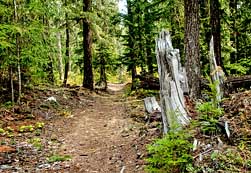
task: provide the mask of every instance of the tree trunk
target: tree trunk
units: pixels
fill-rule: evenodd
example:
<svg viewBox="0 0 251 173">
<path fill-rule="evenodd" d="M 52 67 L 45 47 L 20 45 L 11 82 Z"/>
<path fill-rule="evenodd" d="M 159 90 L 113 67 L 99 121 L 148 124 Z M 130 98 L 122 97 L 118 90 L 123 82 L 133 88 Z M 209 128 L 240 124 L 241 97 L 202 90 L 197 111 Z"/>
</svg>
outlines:
<svg viewBox="0 0 251 173">
<path fill-rule="evenodd" d="M 151 47 L 146 45 L 146 51 L 147 61 L 148 73 L 151 75 L 153 75 L 154 71 L 153 73 L 153 58 L 151 54 Z"/>
<path fill-rule="evenodd" d="M 107 88 L 107 83 L 106 70 L 106 66 L 105 68 L 106 63 L 104 57 L 101 57 L 100 73 L 100 83 L 101 85 L 104 89 L 105 91 Z"/>
<path fill-rule="evenodd" d="M 130 50 L 129 54 L 131 61 L 130 59 L 131 67 L 130 65 L 131 71 L 131 75 L 132 83 L 131 90 L 135 90 L 136 88 L 136 75 L 137 77 L 136 64 L 134 48 L 134 36 L 131 34 L 130 36 L 129 34 L 128 45 Z M 128 0 L 127 1 L 128 17 L 131 23 L 133 23 L 132 9 L 132 5 L 130 1 Z M 129 29 L 129 33 L 134 33 L 133 32 L 133 29 L 130 23 L 128 29 Z"/>
<path fill-rule="evenodd" d="M 64 72 L 63 68 L 62 53 L 61 37 L 61 33 L 59 32 L 57 32 L 57 40 L 58 54 L 58 68 L 60 80 L 63 81 L 63 72 Z"/>
<path fill-rule="evenodd" d="M 83 21 L 83 36 L 84 62 L 84 74 L 83 87 L 93 90 L 93 78 L 92 59 L 92 33 L 89 19 L 88 18 L 84 18 Z M 91 4 L 91 0 L 83 0 L 83 13 L 90 12 Z"/>
<path fill-rule="evenodd" d="M 54 72 L 53 65 L 53 57 L 51 51 L 51 46 L 52 46 L 49 40 L 50 40 L 50 26 L 49 19 L 48 15 L 46 15 L 42 17 L 43 24 L 46 28 L 44 32 L 43 37 L 44 44 L 48 46 L 49 52 L 47 56 L 48 60 L 48 64 L 44 67 L 44 71 L 48 72 L 47 73 L 47 79 L 48 83 L 53 84 L 54 84 L 54 74 L 53 70 Z M 44 0 L 43 2 L 46 6 L 47 1 L 48 0 Z"/>
<path fill-rule="evenodd" d="M 211 30 L 214 42 L 214 47 L 215 57 L 217 65 L 218 66 L 222 67 L 223 70 L 226 74 L 226 70 L 225 70 L 221 55 L 221 32 L 220 15 L 220 5 L 219 0 L 210 0 L 210 18 Z"/>
<path fill-rule="evenodd" d="M 223 96 L 223 92 L 224 80 L 224 73 L 222 69 L 217 66 L 215 55 L 214 46 L 214 39 L 212 36 L 210 43 L 209 61 L 210 65 L 210 71 L 212 82 L 215 83 L 216 90 L 217 94 L 216 98 L 214 98 L 213 97 L 212 102 L 215 106 L 219 106 L 219 104 Z"/>
<path fill-rule="evenodd" d="M 60 81 L 63 82 L 64 78 L 63 74 L 64 75 L 63 63 L 62 48 L 62 37 L 61 30 L 59 30 L 56 34 L 57 38 L 57 42 L 58 54 L 58 62 L 57 66 L 59 74 Z M 58 3 L 57 8 L 59 14 L 61 10 L 62 9 L 60 3 Z M 61 21 L 59 20 L 57 23 L 57 28 L 60 28 Z"/>
<path fill-rule="evenodd" d="M 16 103 L 15 102 L 14 97 L 14 90 L 13 77 L 13 70 L 12 66 L 10 66 L 9 71 L 9 78 L 10 82 L 11 92 L 12 104 Z"/>
<path fill-rule="evenodd" d="M 17 103 L 20 104 L 21 95 L 22 89 L 21 71 L 20 62 L 20 35 L 18 32 L 16 35 L 16 51 L 17 61 L 18 77 L 18 94 Z M 14 6 L 14 12 L 15 22 L 18 23 L 18 19 L 17 6 L 17 1 L 15 0 L 13 0 Z"/>
<path fill-rule="evenodd" d="M 154 71 L 153 70 L 153 59 L 154 57 L 152 55 L 152 44 L 153 40 L 151 36 L 151 35 L 153 32 L 153 28 L 149 23 L 153 21 L 151 20 L 152 16 L 148 8 L 144 8 L 144 13 L 145 17 L 143 26 L 144 28 L 145 45 L 146 59 L 147 66 L 148 72 L 149 75 L 153 75 Z M 147 1 L 144 2 L 148 4 L 146 5 L 150 5 L 151 4 Z"/>
<path fill-rule="evenodd" d="M 68 78 L 69 66 L 70 66 L 69 62 L 70 64 L 70 35 L 69 26 L 68 17 L 68 13 L 65 14 L 66 26 L 66 48 L 65 57 L 66 55 L 65 60 L 65 69 L 63 85 L 66 86 Z M 65 7 L 67 7 L 67 0 L 65 0 Z"/>
<path fill-rule="evenodd" d="M 203 34 L 202 32 L 205 42 L 207 43 L 206 47 L 207 45 L 207 50 L 209 50 L 211 37 L 210 24 L 209 20 L 210 14 L 210 5 L 208 1 L 209 0 L 202 0 L 200 3 L 200 8 L 201 18 L 199 19 L 204 20 L 203 24 L 204 30 Z"/>
<path fill-rule="evenodd" d="M 199 35 L 199 0 L 186 0 L 184 1 L 185 7 L 185 47 L 185 63 L 188 80 L 189 89 L 189 93 L 191 98 L 196 99 L 200 97 L 200 62 Z"/>
<path fill-rule="evenodd" d="M 139 49 L 138 54 L 137 56 L 140 61 L 141 69 L 142 73 L 145 73 L 146 72 L 145 68 L 146 60 L 144 54 L 145 53 L 144 50 L 143 44 L 144 40 L 143 39 L 143 35 L 145 28 L 142 27 L 142 22 L 141 17 L 142 19 L 143 14 L 140 8 L 140 4 L 138 3 L 137 2 L 137 6 L 135 11 L 137 15 L 137 36 L 138 42 L 137 40 L 137 45 Z"/>
<path fill-rule="evenodd" d="M 186 73 L 184 69 L 181 65 L 179 51 L 178 49 L 173 49 L 170 35 L 168 32 L 162 31 L 160 35 L 156 41 L 156 54 L 158 66 L 159 79 L 160 83 L 160 92 L 161 112 L 162 116 L 163 128 L 164 133 L 167 133 L 168 129 L 174 130 L 182 126 L 188 125 L 190 121 L 185 108 L 184 91 L 188 90 L 187 85 L 187 80 Z"/>
<path fill-rule="evenodd" d="M 131 90 L 135 90 L 136 88 L 136 80 L 137 82 L 136 78 L 137 74 L 136 69 L 136 67 L 133 63 L 131 71 L 132 75 L 131 73 L 132 83 Z"/>
<path fill-rule="evenodd" d="M 231 13 L 232 13 L 231 18 L 232 16 L 232 20 L 231 21 L 233 22 L 232 27 L 232 32 L 230 40 L 233 44 L 232 45 L 234 49 L 235 47 L 235 51 L 231 53 L 231 57 L 230 62 L 233 63 L 237 62 L 238 58 L 238 44 L 237 29 L 236 25 L 237 15 L 237 0 L 230 0 L 229 4 Z"/>
<path fill-rule="evenodd" d="M 19 38 L 19 34 L 17 34 L 16 39 L 16 47 L 17 57 L 18 63 L 17 61 L 18 65 L 18 68 L 17 66 L 18 70 L 18 89 L 19 87 L 18 92 L 18 96 L 17 103 L 20 104 L 20 101 L 22 93 L 22 87 L 21 72 L 20 57 L 20 45 L 19 45 L 20 43 Z"/>
<path fill-rule="evenodd" d="M 50 84 L 54 84 L 55 80 L 54 80 L 53 65 L 53 61 L 52 56 L 49 52 L 49 56 L 48 54 L 49 58 L 48 69 L 48 79 Z"/>
</svg>

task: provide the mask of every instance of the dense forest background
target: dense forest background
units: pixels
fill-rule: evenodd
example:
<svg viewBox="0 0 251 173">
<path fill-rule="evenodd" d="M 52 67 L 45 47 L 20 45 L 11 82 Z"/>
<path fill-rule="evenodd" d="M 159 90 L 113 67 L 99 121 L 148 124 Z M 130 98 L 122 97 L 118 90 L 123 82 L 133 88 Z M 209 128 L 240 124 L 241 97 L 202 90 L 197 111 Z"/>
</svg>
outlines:
<svg viewBox="0 0 251 173">
<path fill-rule="evenodd" d="M 80 84 L 92 90 L 94 84 L 105 87 L 107 86 L 107 81 L 118 82 L 132 81 L 132 89 L 137 88 L 137 75 L 157 75 L 157 67 L 155 55 L 155 39 L 160 31 L 165 29 L 171 32 L 174 47 L 180 50 L 182 62 L 186 63 L 184 44 L 185 30 L 184 26 L 186 15 L 184 15 L 192 2 L 173 0 L 166 1 L 160 0 L 127 0 L 124 12 L 118 9 L 118 0 L 86 0 L 82 1 L 70 0 L 27 0 L 0 0 L 0 74 L 1 92 L 9 91 L 9 98 L 4 98 L 5 101 L 10 100 L 19 102 L 22 95 L 22 87 L 48 83 L 55 85 Z M 247 0 L 203 0 L 194 2 L 199 4 L 199 50 L 201 74 L 205 75 L 209 73 L 208 53 L 211 34 L 215 39 L 217 64 L 222 67 L 226 75 L 246 75 L 251 73 L 251 25 L 250 11 L 251 2 Z"/>
<path fill-rule="evenodd" d="M 57 170 L 65 172 L 145 172 L 189 172 L 193 173 L 208 172 L 251 172 L 251 144 L 250 140 L 251 122 L 251 0 L 245 0 L 81 0 L 0 0 L 0 171 L 13 172 L 53 172 Z"/>
</svg>

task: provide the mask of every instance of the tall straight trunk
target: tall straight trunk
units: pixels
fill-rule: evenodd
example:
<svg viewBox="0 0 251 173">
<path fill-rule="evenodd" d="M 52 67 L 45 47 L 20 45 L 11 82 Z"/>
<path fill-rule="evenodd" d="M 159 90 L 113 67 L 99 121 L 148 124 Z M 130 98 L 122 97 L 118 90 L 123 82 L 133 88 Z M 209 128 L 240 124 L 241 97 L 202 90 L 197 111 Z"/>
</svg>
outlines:
<svg viewBox="0 0 251 173">
<path fill-rule="evenodd" d="M 50 84 L 54 84 L 55 80 L 54 80 L 53 65 L 53 59 L 51 54 L 48 55 L 49 60 L 48 65 L 48 79 Z"/>
<path fill-rule="evenodd" d="M 204 31 L 203 36 L 205 40 L 205 41 L 207 44 L 207 48 L 209 51 L 209 46 L 211 38 L 210 25 L 210 23 L 208 22 L 210 14 L 210 5 L 208 1 L 209 0 L 201 0 L 200 5 L 201 19 L 206 21 L 207 22 L 203 22 Z"/>
<path fill-rule="evenodd" d="M 199 35 L 199 0 L 184 0 L 185 10 L 185 46 L 184 44 L 185 50 L 185 64 L 188 80 L 189 89 L 189 93 L 191 98 L 196 99 L 200 97 L 200 62 Z"/>
<path fill-rule="evenodd" d="M 234 47 L 236 51 L 232 52 L 230 56 L 231 56 L 231 60 L 230 58 L 231 63 L 233 63 L 237 62 L 238 58 L 238 41 L 237 32 L 238 34 L 236 25 L 237 15 L 237 0 L 230 0 L 229 5 L 231 13 L 232 21 L 233 22 L 232 26 L 232 30 L 233 34 L 231 34 L 231 38 L 230 39 L 233 44 L 232 46 Z"/>
<path fill-rule="evenodd" d="M 21 75 L 20 54 L 20 35 L 18 32 L 16 35 L 16 51 L 17 61 L 18 77 L 18 94 L 17 103 L 20 104 L 20 102 L 22 91 L 22 84 Z M 18 23 L 18 19 L 17 6 L 17 1 L 15 0 L 13 0 L 14 7 L 14 11 L 15 23 Z"/>
<path fill-rule="evenodd" d="M 131 33 L 129 35 L 128 43 L 129 47 L 129 54 L 131 61 L 130 59 L 131 63 L 131 75 L 132 83 L 131 90 L 135 90 L 136 88 L 136 78 L 137 74 L 136 67 L 136 61 L 135 57 L 136 58 L 134 50 L 135 43 L 134 42 L 135 39 L 133 33 L 134 33 L 133 28 L 131 24 L 130 23 L 128 29 L 130 30 L 127 32 Z M 127 0 L 128 16 L 129 19 L 131 23 L 133 23 L 132 6 L 131 2 L 129 1 L 131 0 Z"/>
<path fill-rule="evenodd" d="M 101 57 L 101 61 L 100 72 L 100 84 L 103 85 L 104 85 L 104 89 L 106 90 L 107 88 L 107 83 L 106 70 L 106 66 L 105 68 L 106 63 L 104 57 Z"/>
<path fill-rule="evenodd" d="M 63 68 L 62 53 L 61 37 L 61 33 L 59 32 L 57 32 L 57 40 L 58 54 L 58 68 L 60 80 L 63 81 L 63 72 L 64 72 Z"/>
<path fill-rule="evenodd" d="M 14 98 L 14 90 L 13 77 L 13 69 L 11 65 L 9 68 L 9 78 L 11 90 L 11 95 L 12 103 L 13 105 L 15 101 Z"/>
<path fill-rule="evenodd" d="M 149 23 L 151 22 L 151 14 L 149 14 L 150 12 L 148 8 L 145 8 L 144 11 L 145 16 L 144 25 L 143 24 L 144 28 L 144 33 L 145 31 L 144 35 L 146 36 L 145 39 L 145 50 L 146 60 L 148 72 L 149 75 L 153 75 L 153 62 L 152 49 L 151 45 L 152 41 L 151 33 L 154 31 L 152 31 L 152 27 Z M 148 5 L 150 4 L 146 1 L 148 4 Z"/>
<path fill-rule="evenodd" d="M 18 70 L 18 96 L 17 103 L 20 104 L 20 101 L 22 93 L 22 87 L 21 72 L 20 57 L 20 47 L 19 43 L 20 45 L 19 38 L 19 34 L 17 34 L 16 39 L 16 46 L 17 58 L 18 68 L 17 66 Z"/>
<path fill-rule="evenodd" d="M 135 90 L 136 88 L 136 78 L 137 74 L 136 67 L 133 63 L 131 71 L 132 75 L 131 73 L 132 83 L 131 90 Z"/>
<path fill-rule="evenodd" d="M 84 18 L 83 21 L 83 36 L 84 62 L 84 74 L 83 83 L 83 87 L 93 90 L 93 78 L 92 59 L 92 33 L 89 19 L 88 18 Z M 91 0 L 83 0 L 83 13 L 90 12 L 91 6 Z"/>
<path fill-rule="evenodd" d="M 68 78 L 69 69 L 70 65 L 70 33 L 69 28 L 68 13 L 65 14 L 66 26 L 66 31 L 65 29 L 66 37 L 66 48 L 65 57 L 66 55 L 65 60 L 65 65 L 64 78 L 63 85 L 66 86 Z M 67 7 L 67 0 L 65 0 L 65 7 Z"/>
<path fill-rule="evenodd" d="M 143 35 L 145 28 L 142 27 L 142 22 L 141 18 L 143 15 L 143 14 L 139 6 L 140 4 L 137 3 L 136 12 L 136 14 L 140 14 L 138 15 L 137 16 L 137 21 L 138 39 L 137 43 L 139 48 L 138 56 L 137 56 L 141 62 L 140 61 L 141 69 L 142 73 L 145 73 L 146 71 L 144 67 L 145 67 L 146 61 L 144 54 L 145 52 L 144 53 L 143 40 L 144 42 L 143 37 Z"/>
<path fill-rule="evenodd" d="M 50 84 L 54 84 L 54 79 L 53 64 L 53 59 L 51 53 L 49 52 L 47 56 L 48 60 L 48 63 L 46 67 L 45 66 L 45 70 L 48 74 L 47 75 L 47 80 Z M 45 17 L 44 16 L 43 21 L 44 26 L 47 26 L 47 29 L 44 34 L 44 43 L 48 45 L 49 48 L 50 46 L 50 42 L 48 41 L 50 36 L 50 28 L 48 19 Z"/>
<path fill-rule="evenodd" d="M 214 42 L 214 52 L 217 65 L 217 66 L 221 66 L 224 72 L 226 73 L 221 55 L 221 32 L 220 15 L 220 5 L 219 0 L 210 0 L 210 18 L 211 30 Z"/>
<path fill-rule="evenodd" d="M 148 71 L 149 75 L 153 75 L 153 58 L 151 52 L 151 46 L 150 45 L 146 45 L 146 51 L 147 63 Z M 147 39 L 148 40 L 147 43 L 148 43 L 151 41 Z"/>
<path fill-rule="evenodd" d="M 47 66 L 46 64 L 44 71 L 45 70 L 47 73 L 47 79 L 48 83 L 53 84 L 54 84 L 55 80 L 54 82 L 54 74 L 53 61 L 53 57 L 51 52 L 50 50 L 47 56 L 48 60 Z M 49 20 L 47 15 L 45 15 L 42 17 L 43 21 L 43 25 L 47 27 L 43 35 L 44 45 L 45 43 L 48 47 L 49 50 L 51 48 L 51 44 L 49 40 L 50 38 L 50 25 Z M 43 2 L 46 6 L 46 4 L 48 0 L 44 0 Z"/>
<path fill-rule="evenodd" d="M 61 39 L 62 35 L 60 29 L 56 34 L 57 38 L 57 42 L 58 54 L 58 62 L 57 66 L 59 74 L 60 81 L 63 82 L 64 78 L 63 74 L 64 75 L 63 63 L 62 48 L 62 37 Z M 60 4 L 61 3 L 58 3 L 57 8 L 58 13 L 60 13 L 60 12 L 62 8 Z M 60 28 L 61 23 L 59 20 L 57 23 L 57 28 Z"/>
</svg>

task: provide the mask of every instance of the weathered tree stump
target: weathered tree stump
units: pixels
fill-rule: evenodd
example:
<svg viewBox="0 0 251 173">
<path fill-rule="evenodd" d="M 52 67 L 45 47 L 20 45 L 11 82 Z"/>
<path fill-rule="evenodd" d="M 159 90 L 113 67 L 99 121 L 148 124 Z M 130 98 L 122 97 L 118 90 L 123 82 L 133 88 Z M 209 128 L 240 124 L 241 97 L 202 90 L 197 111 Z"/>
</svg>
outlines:
<svg viewBox="0 0 251 173">
<path fill-rule="evenodd" d="M 210 51 L 209 55 L 210 69 L 210 75 L 212 80 L 216 85 L 217 96 L 216 101 L 218 103 L 220 102 L 223 96 L 223 92 L 224 80 L 224 73 L 221 67 L 217 65 L 214 53 L 214 45 L 213 38 L 212 36 L 210 43 Z"/>
<path fill-rule="evenodd" d="M 162 31 L 156 41 L 156 49 L 158 68 L 159 77 L 160 85 L 160 94 L 161 110 L 163 125 L 163 130 L 166 134 L 168 130 L 174 128 L 178 126 L 184 126 L 189 124 L 189 118 L 185 109 L 184 92 L 188 92 L 188 87 L 186 74 L 185 69 L 181 66 L 179 53 L 179 49 L 173 49 L 171 38 L 169 32 Z"/>
<path fill-rule="evenodd" d="M 151 122 L 153 120 L 159 120 L 161 116 L 161 108 L 156 100 L 156 98 L 154 97 L 148 97 L 144 99 L 144 104 L 146 111 L 147 112 L 149 116 L 147 116 L 148 122 Z"/>
</svg>

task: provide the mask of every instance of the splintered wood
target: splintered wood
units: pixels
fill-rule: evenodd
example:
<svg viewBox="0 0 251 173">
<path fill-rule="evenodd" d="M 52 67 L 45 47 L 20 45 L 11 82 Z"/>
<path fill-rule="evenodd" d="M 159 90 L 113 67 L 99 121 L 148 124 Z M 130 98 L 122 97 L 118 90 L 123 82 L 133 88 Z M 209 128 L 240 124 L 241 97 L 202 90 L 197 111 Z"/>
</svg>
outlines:
<svg viewBox="0 0 251 173">
<path fill-rule="evenodd" d="M 223 87 L 222 87 L 224 84 L 224 73 L 221 67 L 219 66 L 217 66 L 215 57 L 214 52 L 214 45 L 213 38 L 212 36 L 210 43 L 210 51 L 209 56 L 210 68 L 210 72 L 211 78 L 213 82 L 217 82 L 216 85 L 217 94 L 217 98 L 216 98 L 218 103 L 220 102 L 223 96 Z"/>
<path fill-rule="evenodd" d="M 160 94 L 161 110 L 163 125 L 163 130 L 166 134 L 168 130 L 178 126 L 183 126 L 188 125 L 190 120 L 185 109 L 184 92 L 187 92 L 188 90 L 187 78 L 185 69 L 181 65 L 180 60 L 179 49 L 173 49 L 171 39 L 170 32 L 162 31 L 156 41 L 156 51 L 160 84 Z"/>
</svg>

